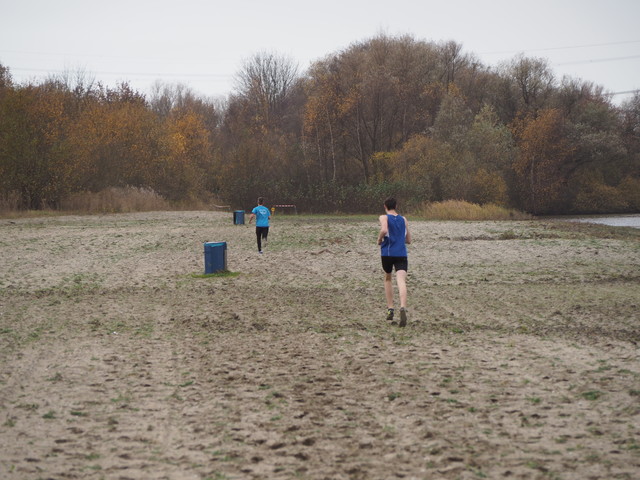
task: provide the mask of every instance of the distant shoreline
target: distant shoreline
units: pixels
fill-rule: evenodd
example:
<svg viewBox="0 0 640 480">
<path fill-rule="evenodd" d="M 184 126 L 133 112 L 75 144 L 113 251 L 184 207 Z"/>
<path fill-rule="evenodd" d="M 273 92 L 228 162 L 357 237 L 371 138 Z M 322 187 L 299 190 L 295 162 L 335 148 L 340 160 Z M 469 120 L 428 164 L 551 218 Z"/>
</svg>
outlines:
<svg viewBox="0 0 640 480">
<path fill-rule="evenodd" d="M 640 214 L 612 214 L 608 215 L 592 215 L 564 217 L 553 217 L 556 219 L 585 223 L 592 223 L 612 226 L 617 227 L 623 227 L 640 228 Z"/>
</svg>

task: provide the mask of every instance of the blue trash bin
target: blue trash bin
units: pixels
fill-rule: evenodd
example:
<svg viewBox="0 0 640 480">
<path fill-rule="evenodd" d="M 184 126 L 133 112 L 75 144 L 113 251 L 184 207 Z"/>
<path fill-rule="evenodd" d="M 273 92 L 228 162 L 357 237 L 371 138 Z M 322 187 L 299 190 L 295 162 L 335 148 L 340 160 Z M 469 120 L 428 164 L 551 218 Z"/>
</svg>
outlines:
<svg viewBox="0 0 640 480">
<path fill-rule="evenodd" d="M 236 210 L 233 215 L 234 221 L 234 225 L 243 225 L 244 223 L 244 210 Z"/>
<path fill-rule="evenodd" d="M 205 267 L 205 274 L 215 273 L 227 270 L 227 246 L 226 242 L 206 242 L 204 245 Z"/>
</svg>

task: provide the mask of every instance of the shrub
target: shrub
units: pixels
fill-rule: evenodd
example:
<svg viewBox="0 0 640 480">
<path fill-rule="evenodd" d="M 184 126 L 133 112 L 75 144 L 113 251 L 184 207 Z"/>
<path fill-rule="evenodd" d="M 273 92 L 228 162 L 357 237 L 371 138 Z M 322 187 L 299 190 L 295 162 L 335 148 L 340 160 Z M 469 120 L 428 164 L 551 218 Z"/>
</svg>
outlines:
<svg viewBox="0 0 640 480">
<path fill-rule="evenodd" d="M 578 193 L 574 201 L 574 210 L 579 213 L 604 213 L 625 212 L 630 207 L 623 194 L 618 188 L 594 181 L 585 185 L 583 190 Z"/>
<path fill-rule="evenodd" d="M 433 220 L 524 220 L 532 218 L 531 215 L 512 209 L 507 208 L 492 204 L 480 205 L 459 200 L 448 200 L 441 202 L 425 203 L 415 212 L 420 218 Z"/>
<path fill-rule="evenodd" d="M 627 175 L 618 186 L 618 190 L 624 200 L 628 203 L 629 211 L 634 212 L 640 212 L 640 178 L 634 178 Z"/>
</svg>

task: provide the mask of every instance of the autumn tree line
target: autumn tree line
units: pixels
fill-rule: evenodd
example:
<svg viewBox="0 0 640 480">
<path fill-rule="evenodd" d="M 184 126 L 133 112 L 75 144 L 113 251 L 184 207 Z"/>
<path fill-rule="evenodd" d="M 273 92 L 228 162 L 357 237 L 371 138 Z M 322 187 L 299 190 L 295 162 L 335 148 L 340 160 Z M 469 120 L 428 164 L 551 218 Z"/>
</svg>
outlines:
<svg viewBox="0 0 640 480">
<path fill-rule="evenodd" d="M 300 211 L 377 212 L 384 197 L 395 194 L 407 208 L 450 199 L 507 206 L 536 214 L 623 212 L 640 212 L 640 94 L 617 107 L 598 85 L 571 78 L 556 79 L 546 60 L 519 55 L 495 69 L 485 66 L 455 42 L 433 43 L 406 36 L 379 35 L 317 60 L 303 73 L 292 60 L 274 53 L 260 53 L 248 60 L 237 74 L 235 91 L 222 101 L 202 98 L 183 85 L 158 84 L 149 95 L 137 93 L 126 82 L 110 89 L 79 74 L 54 77 L 40 83 L 14 84 L 9 69 L 0 65 L 0 199 L 13 199 L 20 209 L 58 208 L 69 195 L 126 186 L 150 189 L 171 202 L 186 204 L 196 199 L 220 198 L 234 208 L 250 207 L 259 194 L 272 203 L 295 203 Z"/>
</svg>

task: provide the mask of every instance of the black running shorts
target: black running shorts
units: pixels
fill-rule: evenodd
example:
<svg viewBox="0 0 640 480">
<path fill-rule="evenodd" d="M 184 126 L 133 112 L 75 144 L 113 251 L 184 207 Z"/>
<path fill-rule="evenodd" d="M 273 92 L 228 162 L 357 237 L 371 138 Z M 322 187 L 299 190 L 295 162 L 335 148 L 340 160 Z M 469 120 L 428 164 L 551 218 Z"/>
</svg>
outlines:
<svg viewBox="0 0 640 480">
<path fill-rule="evenodd" d="M 395 267 L 396 272 L 400 270 L 408 271 L 408 257 L 403 257 L 381 256 L 383 270 L 387 273 L 392 273 L 393 268 Z"/>
<path fill-rule="evenodd" d="M 268 236 L 269 231 L 269 227 L 256 227 L 256 235 L 262 238 L 266 239 Z"/>
</svg>

